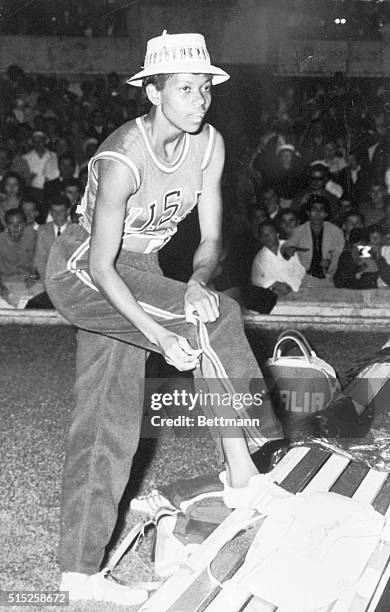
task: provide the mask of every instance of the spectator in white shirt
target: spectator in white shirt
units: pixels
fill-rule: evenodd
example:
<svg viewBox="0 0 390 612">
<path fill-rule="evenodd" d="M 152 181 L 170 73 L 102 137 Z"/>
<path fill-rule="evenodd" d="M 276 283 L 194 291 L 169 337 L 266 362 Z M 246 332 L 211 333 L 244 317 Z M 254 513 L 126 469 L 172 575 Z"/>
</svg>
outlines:
<svg viewBox="0 0 390 612">
<path fill-rule="evenodd" d="M 284 241 L 279 240 L 276 227 L 272 221 L 266 221 L 259 226 L 259 235 L 262 246 L 253 261 L 251 273 L 251 283 L 244 295 L 246 308 L 262 313 L 269 313 L 275 305 L 279 297 L 287 295 L 292 291 L 297 292 L 305 275 L 305 270 L 295 253 L 288 261 L 281 255 L 280 248 Z"/>
<path fill-rule="evenodd" d="M 27 163 L 29 168 L 31 179 L 31 187 L 38 191 L 37 196 L 41 198 L 45 181 L 53 180 L 59 176 L 58 162 L 56 153 L 48 150 L 45 145 L 47 141 L 45 134 L 40 131 L 35 131 L 32 136 L 31 142 L 33 149 L 23 156 L 23 158 Z"/>
<path fill-rule="evenodd" d="M 263 222 L 259 228 L 259 235 L 262 247 L 255 257 L 252 265 L 251 280 L 252 285 L 269 289 L 274 292 L 279 296 L 286 295 L 292 291 L 296 292 L 299 290 L 301 282 L 305 274 L 305 269 L 300 262 L 296 253 L 287 261 L 281 253 L 281 247 L 285 240 L 279 240 L 276 227 L 270 222 Z"/>
</svg>

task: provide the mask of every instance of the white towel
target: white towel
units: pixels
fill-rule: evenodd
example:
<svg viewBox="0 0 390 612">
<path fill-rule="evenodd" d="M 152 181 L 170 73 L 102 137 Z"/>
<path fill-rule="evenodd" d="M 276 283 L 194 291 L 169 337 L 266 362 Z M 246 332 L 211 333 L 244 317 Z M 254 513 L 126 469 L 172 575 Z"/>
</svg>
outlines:
<svg viewBox="0 0 390 612">
<path fill-rule="evenodd" d="M 281 500 L 273 505 L 272 512 L 264 521 L 249 551 L 241 571 L 241 580 L 253 594 L 287 612 L 310 612 L 334 602 L 357 582 L 382 534 L 384 518 L 369 505 L 330 492 L 317 492 L 310 494 L 303 493 Z"/>
</svg>

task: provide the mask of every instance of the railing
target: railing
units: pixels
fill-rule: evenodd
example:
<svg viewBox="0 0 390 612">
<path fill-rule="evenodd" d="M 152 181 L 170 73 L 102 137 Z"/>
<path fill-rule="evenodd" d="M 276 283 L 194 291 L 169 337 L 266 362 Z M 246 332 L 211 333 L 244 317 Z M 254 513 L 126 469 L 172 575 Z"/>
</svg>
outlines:
<svg viewBox="0 0 390 612">
<path fill-rule="evenodd" d="M 291 326 L 298 329 L 302 328 L 325 329 L 331 331 L 343 330 L 348 331 L 377 331 L 384 332 L 388 329 L 390 334 L 390 289 L 381 289 L 360 291 L 354 290 L 333 289 L 321 290 L 305 290 L 295 295 L 280 299 L 271 313 L 266 315 L 261 315 L 252 311 L 243 311 L 245 325 L 249 328 L 261 329 L 266 328 L 277 329 Z M 27 324 L 58 325 L 69 324 L 64 318 L 54 310 L 9 309 L 0 309 L 0 324 Z"/>
</svg>

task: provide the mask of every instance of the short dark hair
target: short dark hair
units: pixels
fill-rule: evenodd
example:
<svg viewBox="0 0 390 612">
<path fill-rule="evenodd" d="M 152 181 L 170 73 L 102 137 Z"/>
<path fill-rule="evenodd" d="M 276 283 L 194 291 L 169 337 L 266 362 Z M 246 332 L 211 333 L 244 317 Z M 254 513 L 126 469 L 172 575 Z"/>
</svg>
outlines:
<svg viewBox="0 0 390 612">
<path fill-rule="evenodd" d="M 8 223 L 10 219 L 10 218 L 17 215 L 21 217 L 23 222 L 26 223 L 26 217 L 24 211 L 19 208 L 12 208 L 5 211 L 5 216 L 4 214 L 5 222 Z"/>
<path fill-rule="evenodd" d="M 58 159 L 58 163 L 61 163 L 64 159 L 68 159 L 71 160 L 75 167 L 76 163 L 73 154 L 66 152 L 61 155 L 60 155 Z"/>
<path fill-rule="evenodd" d="M 298 222 L 298 216 L 297 211 L 292 208 L 285 208 L 280 211 L 280 218 L 288 214 L 292 214 Z"/>
<path fill-rule="evenodd" d="M 367 229 L 363 228 L 354 228 L 351 232 L 349 238 L 349 243 L 352 244 L 356 244 L 360 243 L 362 244 L 367 243 L 369 239 L 369 235 Z"/>
<path fill-rule="evenodd" d="M 373 233 L 375 232 L 381 234 L 382 237 L 384 234 L 384 226 L 378 223 L 372 223 L 374 224 L 370 224 L 367 228 L 367 232 L 369 236 Z"/>
<path fill-rule="evenodd" d="M 324 196 L 318 195 L 313 194 L 308 198 L 306 206 L 306 209 L 307 215 L 315 204 L 318 203 L 323 205 L 325 209 L 328 216 L 330 215 L 330 206 L 328 201 Z"/>
<path fill-rule="evenodd" d="M 22 176 L 18 173 L 13 171 L 9 171 L 5 173 L 2 179 L 2 183 L 4 184 L 6 180 L 7 180 L 10 178 L 16 178 L 19 182 L 20 188 L 22 189 L 24 185 L 24 180 Z"/>
<path fill-rule="evenodd" d="M 71 177 L 66 179 L 65 178 L 62 182 L 62 185 L 61 190 L 64 191 L 67 187 L 71 187 L 75 186 L 79 188 L 81 191 L 81 184 L 80 179 L 79 179 L 75 177 Z"/>
<path fill-rule="evenodd" d="M 155 86 L 158 91 L 160 91 L 164 88 L 165 84 L 172 75 L 172 73 L 167 73 L 169 74 L 159 74 L 148 76 L 143 79 L 143 88 L 145 92 L 147 85 L 151 84 Z"/>
<path fill-rule="evenodd" d="M 265 207 L 266 206 L 260 206 L 256 204 L 253 204 L 248 208 L 247 213 L 247 217 L 250 222 L 251 220 L 251 219 L 255 217 L 257 211 L 261 211 L 266 215 L 264 216 L 268 217 L 268 213 Z"/>
<path fill-rule="evenodd" d="M 49 209 L 50 209 L 54 206 L 58 206 L 63 205 L 68 209 L 70 208 L 71 204 L 68 198 L 64 195 L 55 195 L 50 198 L 48 203 L 49 205 Z"/>
<path fill-rule="evenodd" d="M 29 197 L 25 196 L 22 200 L 21 204 L 20 204 L 19 208 L 22 209 L 23 204 L 32 202 L 36 207 L 38 209 L 39 209 L 39 205 L 38 200 L 32 197 Z"/>
<path fill-rule="evenodd" d="M 365 218 L 363 214 L 359 211 L 355 210 L 352 209 L 343 216 L 341 221 L 343 222 L 341 223 L 345 223 L 347 219 L 351 216 L 355 216 L 359 217 L 359 218 L 364 225 L 365 222 Z"/>
<path fill-rule="evenodd" d="M 273 220 L 269 219 L 259 223 L 258 230 L 258 234 L 266 227 L 271 227 L 277 233 L 278 233 L 278 229 L 276 225 Z"/>
</svg>

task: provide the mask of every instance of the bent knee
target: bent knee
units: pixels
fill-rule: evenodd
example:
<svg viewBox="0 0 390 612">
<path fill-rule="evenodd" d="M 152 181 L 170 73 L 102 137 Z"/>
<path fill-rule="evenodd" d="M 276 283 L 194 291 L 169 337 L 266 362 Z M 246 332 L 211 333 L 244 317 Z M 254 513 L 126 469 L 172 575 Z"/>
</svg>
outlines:
<svg viewBox="0 0 390 612">
<path fill-rule="evenodd" d="M 238 302 L 234 299 L 230 297 L 223 294 L 219 294 L 220 300 L 220 317 L 227 317 L 229 316 L 233 318 L 241 319 L 241 308 Z"/>
</svg>

